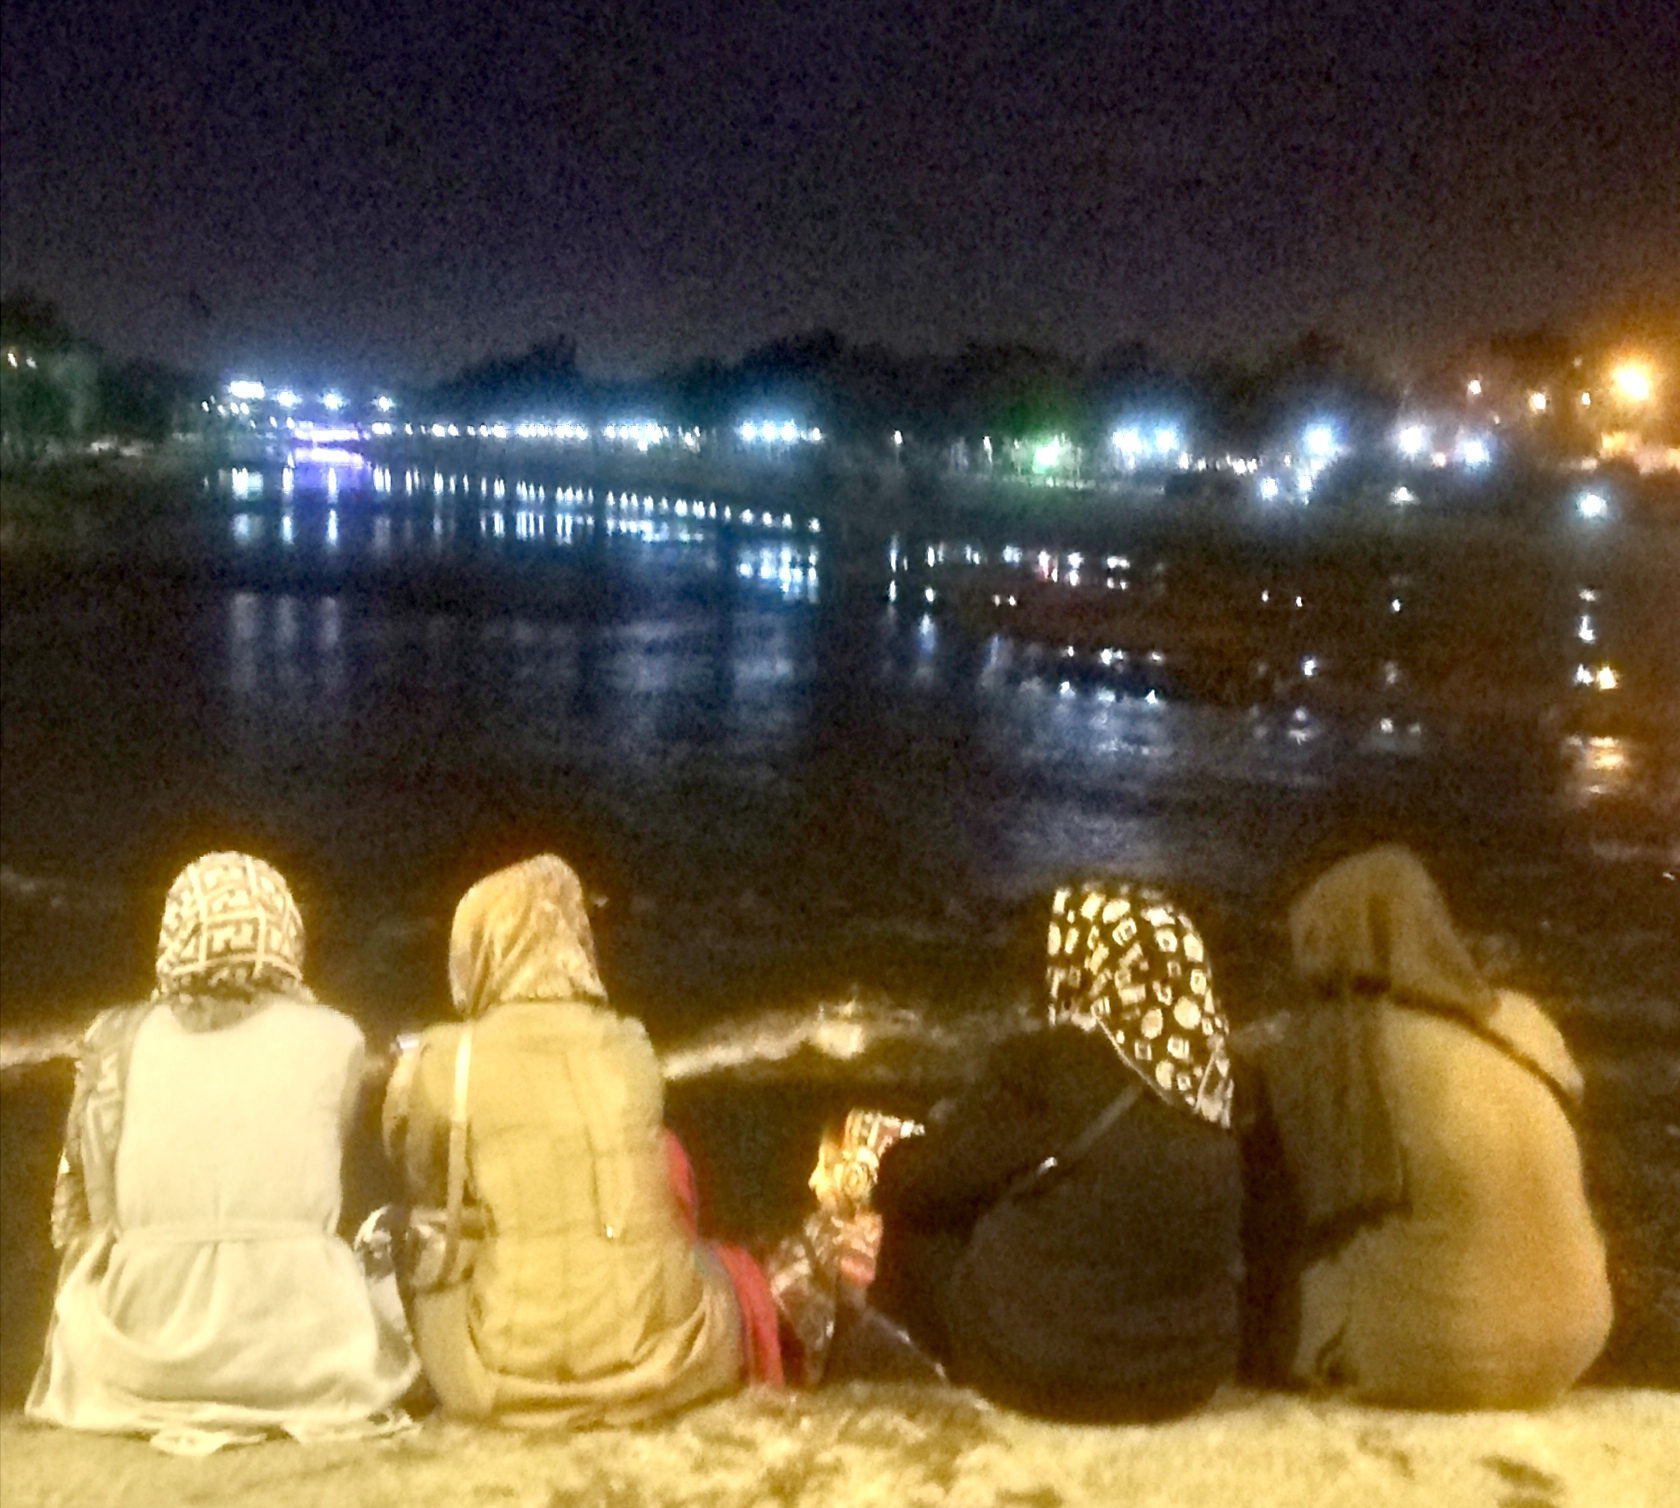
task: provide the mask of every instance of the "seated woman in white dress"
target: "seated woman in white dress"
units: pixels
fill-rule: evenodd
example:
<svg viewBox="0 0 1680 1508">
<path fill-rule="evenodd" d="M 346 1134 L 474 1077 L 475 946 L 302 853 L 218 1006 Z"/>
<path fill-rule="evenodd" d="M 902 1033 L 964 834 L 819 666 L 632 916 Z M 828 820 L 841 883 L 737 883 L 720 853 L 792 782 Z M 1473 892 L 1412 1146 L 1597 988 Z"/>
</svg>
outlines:
<svg viewBox="0 0 1680 1508">
<path fill-rule="evenodd" d="M 401 1324 L 380 1317 L 353 1252 L 337 1235 L 343 1139 L 362 1079 L 363 1036 L 349 1018 L 317 1002 L 302 982 L 303 924 L 285 882 L 269 864 L 239 853 L 213 853 L 186 867 L 168 893 L 157 954 L 157 988 L 150 1002 L 107 1010 L 90 1029 L 81 1055 L 54 1200 L 53 1238 L 63 1257 L 51 1329 L 27 1407 L 29 1417 L 84 1430 L 147 1434 L 161 1447 L 197 1451 L 279 1430 L 301 1437 L 376 1433 L 405 1422 L 396 1406 L 417 1376 L 417 1362 Z"/>
</svg>

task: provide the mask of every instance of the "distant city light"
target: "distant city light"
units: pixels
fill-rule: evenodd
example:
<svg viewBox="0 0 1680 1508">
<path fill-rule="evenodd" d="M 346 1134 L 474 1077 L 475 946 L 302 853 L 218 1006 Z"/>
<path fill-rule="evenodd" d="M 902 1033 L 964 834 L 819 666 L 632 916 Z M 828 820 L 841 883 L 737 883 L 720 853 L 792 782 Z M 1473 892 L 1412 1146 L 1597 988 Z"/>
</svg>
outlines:
<svg viewBox="0 0 1680 1508">
<path fill-rule="evenodd" d="M 262 400 L 265 395 L 265 386 L 260 381 L 248 380 L 235 380 L 228 383 L 227 391 L 232 398 L 243 400 Z"/>
<path fill-rule="evenodd" d="M 283 389 L 276 396 L 276 401 L 283 407 L 289 409 L 297 406 L 300 401 L 299 396 L 295 391 L 288 389 Z"/>
<path fill-rule="evenodd" d="M 1425 451 L 1429 444 L 1429 432 L 1423 425 L 1411 424 L 1402 427 L 1398 433 L 1397 442 L 1401 453 L 1408 458 L 1415 458 Z"/>
<path fill-rule="evenodd" d="M 1478 378 L 1472 378 L 1467 385 L 1467 393 L 1472 398 L 1481 396 L 1483 389 L 1482 381 Z"/>
<path fill-rule="evenodd" d="M 381 395 L 375 399 L 375 407 L 381 411 L 387 413 L 391 411 L 394 406 L 394 401 L 389 396 Z"/>
<path fill-rule="evenodd" d="M 1460 459 L 1465 465 L 1476 468 L 1485 466 L 1491 461 L 1491 451 L 1487 440 L 1475 437 L 1462 440 L 1458 448 Z"/>
<path fill-rule="evenodd" d="M 1619 396 L 1625 401 L 1636 403 L 1646 403 L 1652 395 L 1653 380 L 1650 368 L 1640 363 L 1628 363 L 1616 368 L 1612 375 L 1612 380 Z"/>
<path fill-rule="evenodd" d="M 328 391 L 322 395 L 321 401 L 324 407 L 333 412 L 340 410 L 344 405 L 344 397 L 336 391 Z"/>
<path fill-rule="evenodd" d="M 1179 449 L 1179 439 L 1177 431 L 1171 427 L 1160 427 L 1155 432 L 1155 445 L 1158 452 L 1163 455 L 1169 454 Z"/>
<path fill-rule="evenodd" d="M 1134 463 L 1143 451 L 1143 440 L 1140 432 L 1134 428 L 1123 428 L 1115 430 L 1112 436 L 1112 444 L 1125 460 Z"/>
<path fill-rule="evenodd" d="M 1316 460 L 1328 460 L 1335 454 L 1336 444 L 1334 432 L 1328 424 L 1315 424 L 1306 429 L 1303 436 L 1303 444 L 1308 455 Z"/>
<path fill-rule="evenodd" d="M 1580 401 L 1583 407 L 1591 405 L 1591 397 L 1590 393 L 1583 391 L 1580 396 Z"/>
<path fill-rule="evenodd" d="M 822 438 L 822 431 L 815 427 L 804 430 L 793 420 L 762 419 L 745 421 L 737 428 L 741 438 L 749 444 L 758 441 L 768 444 L 784 443 L 790 445 L 798 442 L 819 443 Z M 658 437 L 663 438 L 668 432 L 655 426 L 649 427 L 658 430 Z M 895 431 L 895 443 L 901 443 L 901 439 Z"/>
<path fill-rule="evenodd" d="M 1528 401 L 1529 408 L 1536 413 L 1544 413 L 1548 407 L 1548 395 L 1542 391 L 1534 391 L 1529 394 Z"/>
<path fill-rule="evenodd" d="M 1577 500 L 1576 511 L 1582 519 L 1598 520 L 1608 517 L 1610 510 L 1608 501 L 1602 494 L 1591 492 L 1581 494 Z"/>
<path fill-rule="evenodd" d="M 1034 469 L 1045 470 L 1053 469 L 1059 465 L 1062 458 L 1063 442 L 1058 438 L 1036 446 L 1034 452 Z"/>
</svg>

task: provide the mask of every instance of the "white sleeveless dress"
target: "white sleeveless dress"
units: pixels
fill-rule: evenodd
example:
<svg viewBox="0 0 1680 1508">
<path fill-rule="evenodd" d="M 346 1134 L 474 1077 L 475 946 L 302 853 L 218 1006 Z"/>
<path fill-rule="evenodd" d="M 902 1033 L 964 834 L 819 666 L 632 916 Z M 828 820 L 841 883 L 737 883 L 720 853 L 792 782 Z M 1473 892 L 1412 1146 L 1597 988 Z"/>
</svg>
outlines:
<svg viewBox="0 0 1680 1508">
<path fill-rule="evenodd" d="M 91 1431 L 184 1434 L 276 1429 L 308 1437 L 366 1432 L 407 1391 L 419 1368 L 405 1334 L 380 1320 L 352 1250 L 335 1234 L 340 1211 L 341 1113 L 362 1060 L 362 1035 L 351 1021 L 327 1007 L 278 998 L 238 1024 L 210 1032 L 187 1032 L 166 1005 L 153 1008 L 133 1038 L 114 1170 L 116 1227 L 95 1233 L 61 1281 L 45 1356 L 27 1407 L 29 1417 Z"/>
</svg>

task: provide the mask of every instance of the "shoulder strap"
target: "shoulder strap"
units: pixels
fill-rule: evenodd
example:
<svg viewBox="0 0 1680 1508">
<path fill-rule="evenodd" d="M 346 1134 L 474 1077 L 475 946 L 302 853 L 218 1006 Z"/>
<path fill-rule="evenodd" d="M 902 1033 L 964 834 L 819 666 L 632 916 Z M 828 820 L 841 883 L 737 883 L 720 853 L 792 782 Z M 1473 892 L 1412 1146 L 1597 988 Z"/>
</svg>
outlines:
<svg viewBox="0 0 1680 1508">
<path fill-rule="evenodd" d="M 1142 1084 L 1132 1083 L 1113 1100 L 1070 1142 L 1013 1179 L 1006 1187 L 1003 1197 L 1020 1196 L 1038 1191 L 1069 1170 L 1087 1155 L 1113 1126 L 1137 1101 L 1143 1092 Z"/>
<path fill-rule="evenodd" d="M 1533 1054 L 1496 1029 L 1490 1023 L 1414 996 L 1396 995 L 1391 997 L 1397 1006 L 1448 1021 L 1490 1045 L 1538 1079 L 1552 1095 L 1571 1124 L 1578 1127 L 1582 1111 L 1579 1096 Z"/>
<path fill-rule="evenodd" d="M 444 1258 L 443 1271 L 453 1271 L 460 1240 L 466 1177 L 467 1097 L 472 1052 L 473 1024 L 469 1021 L 463 1028 L 456 1051 L 453 1095 L 449 1134 Z"/>
</svg>

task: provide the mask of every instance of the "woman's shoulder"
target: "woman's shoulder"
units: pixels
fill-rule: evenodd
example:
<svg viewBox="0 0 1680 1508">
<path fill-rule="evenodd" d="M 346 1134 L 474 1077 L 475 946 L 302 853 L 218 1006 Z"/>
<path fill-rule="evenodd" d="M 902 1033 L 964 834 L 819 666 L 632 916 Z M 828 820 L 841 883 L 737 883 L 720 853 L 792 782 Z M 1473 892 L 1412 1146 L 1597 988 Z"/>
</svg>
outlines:
<svg viewBox="0 0 1680 1508">
<path fill-rule="evenodd" d="M 520 1053 L 592 1054 L 635 1061 L 657 1067 L 653 1049 L 643 1024 L 634 1017 L 621 1015 L 605 1004 L 588 1001 L 520 1001 L 501 1004 L 471 1021 L 475 1038 L 489 1050 L 504 1046 Z M 467 1023 L 455 1022 L 428 1028 L 421 1040 L 429 1047 L 452 1051 Z"/>
<path fill-rule="evenodd" d="M 269 1021 L 297 1035 L 321 1043 L 324 1051 L 328 1047 L 365 1050 L 365 1034 L 362 1028 L 348 1013 L 337 1007 L 320 1001 L 277 994 L 270 998 L 268 1008 L 252 1019 Z"/>
<path fill-rule="evenodd" d="M 1496 1007 L 1486 1021 L 1486 1029 L 1518 1057 L 1548 1080 L 1569 1100 L 1578 1102 L 1584 1092 L 1582 1075 L 1558 1026 L 1533 998 L 1514 990 L 1501 988 L 1496 991 Z"/>
<path fill-rule="evenodd" d="M 83 1056 L 101 1053 L 130 1038 L 158 1007 L 159 1002 L 148 1000 L 127 1003 L 102 1009 L 87 1028 L 82 1038 L 81 1049 Z"/>
</svg>

